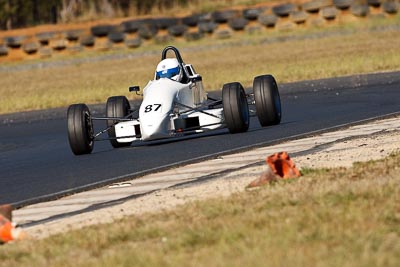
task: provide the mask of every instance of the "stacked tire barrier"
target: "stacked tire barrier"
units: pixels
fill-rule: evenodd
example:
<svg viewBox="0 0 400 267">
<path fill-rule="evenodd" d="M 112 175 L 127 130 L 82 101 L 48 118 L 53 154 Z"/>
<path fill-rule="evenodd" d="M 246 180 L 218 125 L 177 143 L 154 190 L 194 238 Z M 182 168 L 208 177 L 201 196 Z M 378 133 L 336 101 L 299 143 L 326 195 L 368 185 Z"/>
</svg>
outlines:
<svg viewBox="0 0 400 267">
<path fill-rule="evenodd" d="M 267 33 L 271 30 L 293 30 L 299 27 L 310 26 L 320 27 L 336 21 L 355 20 L 361 20 L 371 17 L 389 17 L 397 15 L 400 11 L 399 0 L 307 0 L 299 5 L 289 2 L 276 5 L 251 7 L 240 9 L 230 9 L 201 14 L 196 14 L 183 17 L 171 17 L 136 19 L 128 19 L 118 24 L 100 24 L 87 28 L 74 29 L 63 31 L 42 31 L 30 36 L 13 34 L 7 35 L 7 32 L 0 32 L 0 61 L 10 59 L 46 58 L 61 53 L 78 53 L 84 51 L 107 51 L 115 49 L 134 49 L 152 42 L 158 44 L 163 44 L 178 41 L 194 42 L 204 38 L 226 39 L 241 33 L 254 34 Z"/>
</svg>

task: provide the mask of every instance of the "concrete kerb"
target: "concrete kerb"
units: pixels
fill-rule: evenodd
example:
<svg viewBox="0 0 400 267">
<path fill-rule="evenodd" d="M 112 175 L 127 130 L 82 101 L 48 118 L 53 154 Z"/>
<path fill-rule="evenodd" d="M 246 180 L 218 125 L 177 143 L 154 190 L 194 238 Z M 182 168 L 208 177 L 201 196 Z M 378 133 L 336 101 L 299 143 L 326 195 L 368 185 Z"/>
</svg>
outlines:
<svg viewBox="0 0 400 267">
<path fill-rule="evenodd" d="M 171 168 L 155 173 L 148 173 L 140 178 L 116 183 L 89 191 L 79 193 L 56 200 L 34 204 L 14 211 L 14 221 L 24 228 L 29 233 L 29 229 L 41 224 L 62 220 L 66 218 L 120 204 L 132 199 L 138 198 L 164 189 L 191 186 L 197 183 L 204 183 L 227 175 L 231 176 L 244 170 L 264 165 L 265 157 L 279 151 L 287 151 L 293 157 L 310 154 L 317 151 L 326 150 L 335 142 L 379 134 L 383 132 L 400 131 L 400 117 L 393 115 L 388 119 L 370 121 L 366 124 L 360 124 L 338 130 L 313 135 L 269 146 L 262 146 L 245 151 L 215 156 L 206 160 L 192 163 L 179 167 Z"/>
</svg>

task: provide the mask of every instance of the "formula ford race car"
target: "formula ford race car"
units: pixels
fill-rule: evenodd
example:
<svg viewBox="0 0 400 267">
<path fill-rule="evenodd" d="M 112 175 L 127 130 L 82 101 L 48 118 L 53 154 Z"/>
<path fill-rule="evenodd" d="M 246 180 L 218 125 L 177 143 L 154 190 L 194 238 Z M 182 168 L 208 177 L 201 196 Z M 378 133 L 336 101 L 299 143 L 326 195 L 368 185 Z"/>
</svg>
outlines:
<svg viewBox="0 0 400 267">
<path fill-rule="evenodd" d="M 92 152 L 95 141 L 108 140 L 114 148 L 129 146 L 134 142 L 156 140 L 203 132 L 227 127 L 230 133 L 238 133 L 247 131 L 249 127 L 250 116 L 257 116 L 261 126 L 266 126 L 279 124 L 281 120 L 281 103 L 277 83 L 272 75 L 262 75 L 254 78 L 252 92 L 247 95 L 240 82 L 233 82 L 222 85 L 222 99 L 216 99 L 209 97 L 203 88 L 201 76 L 194 69 L 192 65 L 184 63 L 178 49 L 172 46 L 167 46 L 162 52 L 162 60 L 158 66 L 153 80 L 149 82 L 143 90 L 143 101 L 138 109 L 131 109 L 130 104 L 125 96 L 113 96 L 108 99 L 106 105 L 106 117 L 93 117 L 86 104 L 74 104 L 69 107 L 67 114 L 69 143 L 74 155 L 88 154 Z M 94 133 L 93 121 L 106 120 L 106 127 L 99 132 Z M 139 86 L 131 86 L 128 91 L 139 94 Z M 175 56 L 167 59 L 167 52 Z M 108 138 L 100 137 L 107 132 Z M 255 106 L 255 110 L 249 107 Z"/>
</svg>

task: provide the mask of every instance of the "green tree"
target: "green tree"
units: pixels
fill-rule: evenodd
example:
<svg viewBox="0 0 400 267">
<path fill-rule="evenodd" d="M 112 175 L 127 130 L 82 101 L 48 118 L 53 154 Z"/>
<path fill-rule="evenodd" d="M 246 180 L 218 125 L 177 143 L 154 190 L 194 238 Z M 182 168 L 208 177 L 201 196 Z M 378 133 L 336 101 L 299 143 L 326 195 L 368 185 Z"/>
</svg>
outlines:
<svg viewBox="0 0 400 267">
<path fill-rule="evenodd" d="M 16 9 L 11 0 L 0 0 L 0 29 L 11 29 L 13 28 L 12 21 L 13 16 L 15 13 Z"/>
<path fill-rule="evenodd" d="M 0 0 L 0 29 L 9 29 L 30 26 L 47 23 L 56 23 L 60 20 L 63 22 L 69 22 L 84 18 L 100 18 L 104 17 L 129 16 L 149 13 L 153 10 L 163 11 L 178 6 L 184 6 L 191 2 L 198 2 L 198 0 L 45 0 Z M 135 14 L 130 13 L 134 10 Z"/>
</svg>

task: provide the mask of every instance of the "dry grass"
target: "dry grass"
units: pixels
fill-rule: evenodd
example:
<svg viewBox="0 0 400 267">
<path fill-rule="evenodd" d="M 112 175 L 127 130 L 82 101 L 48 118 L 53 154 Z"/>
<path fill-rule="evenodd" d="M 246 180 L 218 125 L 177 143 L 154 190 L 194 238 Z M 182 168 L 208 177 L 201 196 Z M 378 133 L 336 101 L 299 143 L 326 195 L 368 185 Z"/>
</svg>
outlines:
<svg viewBox="0 0 400 267">
<path fill-rule="evenodd" d="M 4 246 L 0 251 L 0 266 L 353 266 L 400 266 L 400 153 L 376 162 L 359 163 L 350 169 L 341 168 L 337 169 L 303 170 L 304 176 L 295 180 L 278 183 L 264 187 L 259 190 L 239 193 L 234 196 L 190 203 L 172 211 L 126 218 L 111 225 L 100 225 L 38 241 L 27 241 Z"/>
<path fill-rule="evenodd" d="M 272 31 L 260 36 L 241 35 L 229 40 L 219 40 L 205 39 L 197 43 L 185 43 L 179 40 L 172 44 L 184 49 L 182 53 L 186 63 L 192 63 L 203 77 L 206 89 L 219 89 L 225 82 L 238 81 L 247 86 L 251 86 L 253 77 L 260 74 L 272 73 L 280 83 L 306 79 L 312 79 L 378 71 L 400 69 L 400 36 L 396 30 L 388 30 L 381 32 L 360 28 L 353 34 L 337 34 L 316 38 L 306 37 L 326 33 L 321 30 L 308 31 L 300 30 L 290 33 L 284 33 Z M 160 52 L 164 46 L 160 45 L 148 45 L 137 50 L 131 59 L 108 60 L 69 64 L 65 66 L 38 68 L 32 70 L 0 72 L 0 79 L 2 83 L 0 90 L 0 114 L 65 106 L 76 102 L 95 103 L 103 103 L 112 95 L 128 95 L 127 89 L 129 85 L 138 84 L 143 88 L 148 80 L 152 79 L 155 67 L 160 58 Z M 299 37 L 287 42 L 274 42 L 277 37 Z M 68 58 L 59 57 L 55 60 L 68 60 Z M 341 30 L 332 30 L 340 33 Z"/>
</svg>

